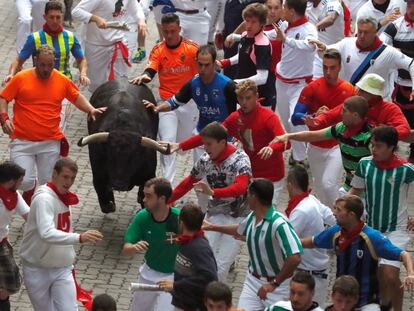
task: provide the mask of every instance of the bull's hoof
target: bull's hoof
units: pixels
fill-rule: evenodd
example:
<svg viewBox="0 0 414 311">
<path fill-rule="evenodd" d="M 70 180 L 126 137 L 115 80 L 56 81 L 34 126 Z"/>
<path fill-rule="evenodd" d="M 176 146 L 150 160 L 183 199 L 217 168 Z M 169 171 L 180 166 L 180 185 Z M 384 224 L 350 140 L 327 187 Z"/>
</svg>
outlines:
<svg viewBox="0 0 414 311">
<path fill-rule="evenodd" d="M 101 211 L 106 214 L 115 212 L 116 208 L 116 207 L 115 203 L 111 201 L 112 202 L 106 203 L 108 204 L 101 205 Z"/>
</svg>

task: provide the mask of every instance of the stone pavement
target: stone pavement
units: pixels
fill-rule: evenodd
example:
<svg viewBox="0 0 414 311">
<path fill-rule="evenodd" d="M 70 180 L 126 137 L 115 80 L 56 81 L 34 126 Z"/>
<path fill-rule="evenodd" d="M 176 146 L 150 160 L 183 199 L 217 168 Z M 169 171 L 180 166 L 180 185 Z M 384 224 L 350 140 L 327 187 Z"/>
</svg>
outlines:
<svg viewBox="0 0 414 311">
<path fill-rule="evenodd" d="M 67 127 L 67 136 L 71 144 L 70 156 L 78 162 L 79 172 L 73 190 L 80 196 L 80 204 L 73 209 L 74 231 L 79 232 L 94 228 L 102 232 L 104 236 L 104 240 L 96 245 L 82 245 L 76 248 L 78 254 L 76 264 L 77 278 L 84 289 L 93 289 L 94 294 L 107 293 L 113 296 L 117 301 L 119 311 L 129 310 L 132 295 L 128 288 L 130 283 L 136 281 L 138 268 L 143 259 L 143 254 L 131 258 L 120 255 L 123 242 L 124 231 L 138 209 L 136 201 L 137 189 L 127 193 L 116 193 L 117 210 L 114 214 L 106 216 L 101 213 L 98 206 L 96 194 L 92 185 L 92 177 L 87 149 L 77 147 L 76 143 L 79 138 L 87 134 L 85 114 L 74 110 Z M 14 2 L 9 0 L 0 0 L 0 58 L 0 74 L 1 80 L 6 74 L 10 63 L 16 56 L 14 43 L 16 31 L 15 26 L 16 18 Z M 233 289 L 235 306 L 241 291 L 248 260 L 245 246 L 237 258 L 235 268 L 229 275 L 228 283 Z M 18 250 L 21 242 L 23 221 L 15 216 L 11 229 L 10 239 L 15 251 L 15 257 L 18 258 Z M 33 310 L 24 287 L 19 294 L 12 296 L 12 310 L 20 311 Z M 189 173 L 192 166 L 191 152 L 179 157 L 177 165 L 176 181 L 180 180 Z M 0 134 L 0 162 L 8 158 L 8 139 L 4 134 Z M 151 32 L 148 37 L 147 46 L 148 53 L 157 38 L 156 30 L 152 15 L 149 20 Z M 414 310 L 414 303 L 411 295 L 405 294 L 404 310 Z M 143 71 L 143 65 L 133 65 L 131 77 Z M 333 257 L 330 262 L 331 277 L 330 283 L 332 285 L 335 262 Z M 286 205 L 288 195 L 284 193 L 281 199 L 280 209 Z M 410 195 L 410 215 L 414 215 L 413 201 L 414 196 Z M 408 250 L 414 251 L 412 240 Z M 154 93 L 158 93 L 155 82 L 153 88 Z M 84 89 L 84 94 L 90 96 L 88 92 Z M 186 198 L 194 198 L 194 193 Z"/>
</svg>

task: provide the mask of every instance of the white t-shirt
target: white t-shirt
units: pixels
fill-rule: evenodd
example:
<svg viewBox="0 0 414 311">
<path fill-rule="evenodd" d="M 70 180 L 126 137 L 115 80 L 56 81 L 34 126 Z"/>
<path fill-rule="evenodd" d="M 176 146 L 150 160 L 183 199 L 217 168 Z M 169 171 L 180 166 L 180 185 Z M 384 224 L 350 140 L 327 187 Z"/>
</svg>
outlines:
<svg viewBox="0 0 414 311">
<path fill-rule="evenodd" d="M 330 26 L 325 29 L 318 31 L 318 39 L 328 45 L 335 43 L 344 38 L 344 13 L 343 8 L 339 0 L 322 0 L 317 7 L 314 7 L 313 2 L 308 2 L 307 7 L 307 14 L 309 21 L 315 25 L 315 26 L 329 14 L 332 13 L 337 13 L 337 17 L 335 20 L 334 24 Z"/>
<path fill-rule="evenodd" d="M 174 6 L 176 8 L 183 10 L 199 10 L 200 12 L 205 10 L 206 6 L 206 2 L 212 0 L 171 0 L 171 2 Z"/>
<path fill-rule="evenodd" d="M 368 69 L 365 74 L 374 73 L 380 75 L 385 81 L 385 94 L 384 98 L 389 98 L 393 86 L 390 81 L 390 77 L 395 69 L 404 69 L 410 71 L 414 69 L 413 59 L 405 55 L 396 49 L 388 45 L 383 52 L 377 57 L 375 61 L 371 61 L 371 65 Z M 342 40 L 335 44 L 328 46 L 330 48 L 334 48 L 339 50 L 342 56 L 342 66 L 340 74 L 340 78 L 349 81 L 356 70 L 370 52 L 368 51 L 363 52 L 358 49 L 356 45 L 357 37 L 349 37 Z"/>
<path fill-rule="evenodd" d="M 9 226 L 13 214 L 16 213 L 21 216 L 28 213 L 29 211 L 29 207 L 24 200 L 20 194 L 21 193 L 17 193 L 18 197 L 17 203 L 15 208 L 11 211 L 7 209 L 4 205 L 3 201 L 0 198 L 0 241 L 7 237 L 9 232 Z"/>
<path fill-rule="evenodd" d="M 299 238 L 303 238 L 316 235 L 323 231 L 325 229 L 325 225 L 334 225 L 336 221 L 331 210 L 320 202 L 315 196 L 311 195 L 305 198 L 294 208 L 289 217 L 290 222 L 292 225 Z M 316 249 L 304 249 L 304 252 L 301 257 L 301 262 L 298 267 L 305 270 L 322 270 L 327 269 L 329 259 L 326 250 L 314 248 Z"/>
<path fill-rule="evenodd" d="M 357 13 L 362 6 L 368 1 L 366 0 L 344 0 L 344 2 L 347 6 L 351 14 L 352 25 L 353 24 L 355 24 L 356 20 Z"/>
<path fill-rule="evenodd" d="M 357 14 L 357 21 L 359 17 L 374 17 L 377 21 L 377 23 L 386 16 L 397 10 L 399 11 L 401 15 L 404 15 L 406 10 L 406 3 L 402 0 L 390 0 L 390 2 L 387 9 L 386 10 L 385 15 L 382 11 L 378 10 L 374 7 L 372 1 L 374 0 L 370 0 L 363 5 L 362 5 Z M 381 34 L 387 25 L 383 25 L 377 32 L 378 35 Z"/>
<path fill-rule="evenodd" d="M 75 19 L 86 24 L 86 42 L 98 45 L 109 46 L 124 39 L 124 31 L 110 28 L 106 29 L 99 29 L 94 22 L 89 22 L 92 16 L 95 15 L 100 17 L 108 21 L 131 22 L 129 17 L 133 16 L 138 24 L 140 20 L 145 20 L 145 17 L 142 8 L 136 0 L 123 0 L 123 7 L 119 13 L 115 13 L 115 6 L 116 0 L 81 0 L 79 4 L 72 10 L 72 14 Z"/>
</svg>

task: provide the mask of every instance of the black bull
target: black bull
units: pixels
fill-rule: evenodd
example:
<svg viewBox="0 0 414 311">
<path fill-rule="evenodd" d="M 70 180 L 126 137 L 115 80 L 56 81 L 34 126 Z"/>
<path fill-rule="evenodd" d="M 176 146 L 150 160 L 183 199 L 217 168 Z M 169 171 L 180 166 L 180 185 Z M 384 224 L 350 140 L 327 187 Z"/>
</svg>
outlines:
<svg viewBox="0 0 414 311">
<path fill-rule="evenodd" d="M 100 86 L 93 94 L 90 101 L 95 108 L 107 107 L 106 112 L 96 118 L 96 122 L 88 121 L 88 130 L 89 136 L 80 139 L 78 145 L 82 146 L 88 144 L 90 161 L 93 175 L 93 184 L 96 191 L 101 209 L 104 213 L 115 212 L 115 202 L 113 190 L 122 191 L 129 191 L 135 186 L 139 186 L 138 202 L 142 204 L 143 194 L 143 186 L 145 182 L 155 176 L 157 162 L 155 149 L 164 153 L 170 153 L 155 142 L 158 130 L 158 116 L 144 107 L 142 100 L 147 100 L 155 103 L 155 99 L 149 88 L 143 85 L 139 86 L 129 84 L 125 79 L 120 81 L 109 81 Z"/>
</svg>

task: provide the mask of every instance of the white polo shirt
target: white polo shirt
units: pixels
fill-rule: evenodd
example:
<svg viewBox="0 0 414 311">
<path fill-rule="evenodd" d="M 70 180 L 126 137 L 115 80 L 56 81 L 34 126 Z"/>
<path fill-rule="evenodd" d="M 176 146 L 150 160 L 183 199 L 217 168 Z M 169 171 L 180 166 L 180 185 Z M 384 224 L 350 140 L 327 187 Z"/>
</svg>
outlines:
<svg viewBox="0 0 414 311">
<path fill-rule="evenodd" d="M 0 241 L 7 237 L 9 232 L 9 225 L 11 221 L 12 215 L 15 213 L 22 216 L 23 215 L 29 213 L 29 207 L 24 200 L 20 194 L 18 192 L 18 198 L 16 206 L 17 207 L 12 210 L 11 211 L 6 208 L 2 200 L 0 198 Z"/>
<path fill-rule="evenodd" d="M 327 45 L 335 43 L 344 38 L 344 28 L 345 24 L 344 19 L 344 13 L 343 8 L 339 0 L 322 0 L 317 7 L 314 7 L 313 2 L 308 1 L 307 6 L 307 14 L 309 21 L 315 25 L 315 26 L 329 14 L 331 13 L 335 13 L 338 15 L 335 20 L 334 24 L 324 29 L 318 31 L 318 39 Z"/>
<path fill-rule="evenodd" d="M 325 225 L 332 225 L 336 224 L 336 221 L 331 210 L 320 202 L 315 196 L 311 195 L 305 198 L 294 208 L 289 217 L 290 222 L 299 238 L 303 238 L 316 235 L 323 231 L 325 229 Z M 315 249 L 304 249 L 301 259 L 302 259 L 298 267 L 305 270 L 315 270 L 317 271 L 327 269 L 329 260 L 326 250 L 314 248 Z"/>
<path fill-rule="evenodd" d="M 317 39 L 318 36 L 316 28 L 310 21 L 292 28 L 287 27 L 285 31 L 286 39 L 282 46 L 282 50 L 281 59 L 276 68 L 276 75 L 288 80 L 304 79 L 312 76 L 313 68 L 313 60 L 315 55 L 316 49 L 314 45 L 309 43 L 307 39 L 312 38 Z M 276 32 L 274 30 L 265 33 L 272 39 L 276 39 Z"/>
<path fill-rule="evenodd" d="M 393 87 L 391 84 L 390 77 L 395 69 L 404 69 L 414 73 L 414 66 L 413 59 L 405 55 L 393 47 L 387 46 L 383 52 L 373 61 L 371 61 L 371 65 L 368 69 L 365 74 L 374 73 L 380 75 L 385 81 L 385 94 L 384 98 L 389 98 Z M 338 49 L 342 56 L 342 68 L 339 77 L 349 82 L 354 73 L 370 52 L 368 51 L 361 51 L 357 48 L 356 43 L 357 37 L 349 37 L 342 40 L 335 44 L 328 46 L 328 48 L 333 48 Z"/>
<path fill-rule="evenodd" d="M 377 23 L 379 23 L 381 19 L 395 11 L 399 11 L 402 16 L 405 14 L 406 8 L 406 3 L 402 0 L 390 0 L 390 2 L 385 12 L 385 13 L 375 8 L 373 4 L 372 0 L 370 0 L 363 5 L 362 5 L 357 14 L 357 21 L 359 17 L 373 17 L 376 19 Z M 379 36 L 384 30 L 387 25 L 383 25 L 377 32 Z"/>
</svg>

